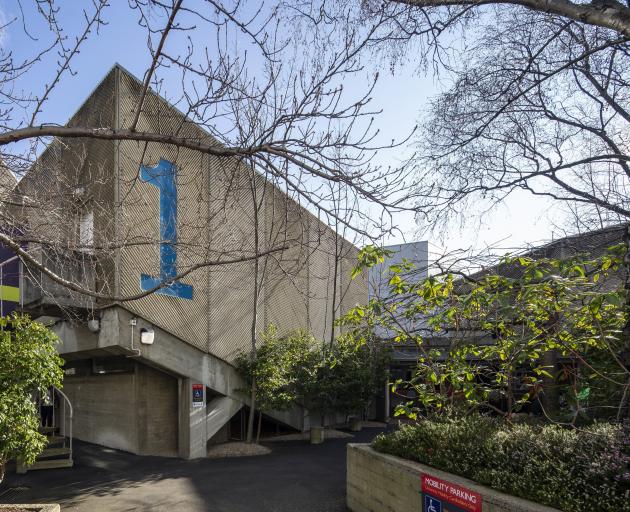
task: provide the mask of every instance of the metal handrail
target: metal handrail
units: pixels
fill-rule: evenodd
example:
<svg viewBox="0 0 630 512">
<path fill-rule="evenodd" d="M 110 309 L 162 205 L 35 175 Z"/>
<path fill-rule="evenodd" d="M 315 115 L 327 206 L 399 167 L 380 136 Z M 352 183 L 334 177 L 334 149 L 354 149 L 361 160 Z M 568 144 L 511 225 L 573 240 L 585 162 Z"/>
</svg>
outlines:
<svg viewBox="0 0 630 512">
<path fill-rule="evenodd" d="M 64 400 L 64 411 L 63 418 L 64 426 L 63 428 L 64 436 L 69 438 L 69 446 L 71 457 L 72 455 L 72 447 L 73 439 L 72 435 L 73 415 L 73 408 L 71 402 L 65 393 L 62 392 L 59 388 L 53 387 L 54 391 L 60 395 Z M 69 435 L 66 431 L 66 427 L 65 420 L 66 416 L 65 411 L 66 403 L 69 409 Z"/>
</svg>

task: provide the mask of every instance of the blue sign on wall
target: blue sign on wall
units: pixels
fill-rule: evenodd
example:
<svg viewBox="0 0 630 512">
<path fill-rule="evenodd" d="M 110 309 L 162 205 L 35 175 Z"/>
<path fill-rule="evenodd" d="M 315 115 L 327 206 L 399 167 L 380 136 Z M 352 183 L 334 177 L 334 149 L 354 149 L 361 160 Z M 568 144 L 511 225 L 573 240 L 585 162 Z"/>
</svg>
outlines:
<svg viewBox="0 0 630 512">
<path fill-rule="evenodd" d="M 159 276 L 140 275 L 140 285 L 142 290 L 147 291 L 168 282 L 168 285 L 158 289 L 155 293 L 191 300 L 193 296 L 193 287 L 174 279 L 177 275 L 177 186 L 176 182 L 177 168 L 174 163 L 161 159 L 155 167 L 140 166 L 140 179 L 156 187 L 159 191 L 160 197 L 160 267 Z"/>
<path fill-rule="evenodd" d="M 429 495 L 425 494 L 424 499 L 424 506 L 423 511 L 428 512 L 442 512 L 442 505 L 441 501 Z"/>
</svg>

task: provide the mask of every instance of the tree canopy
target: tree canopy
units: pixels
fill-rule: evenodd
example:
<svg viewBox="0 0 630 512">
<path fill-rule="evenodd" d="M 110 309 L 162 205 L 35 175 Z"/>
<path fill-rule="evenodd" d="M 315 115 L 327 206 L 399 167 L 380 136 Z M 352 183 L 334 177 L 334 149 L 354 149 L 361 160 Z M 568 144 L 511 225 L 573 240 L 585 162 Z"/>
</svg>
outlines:
<svg viewBox="0 0 630 512">
<path fill-rule="evenodd" d="M 14 315 L 0 318 L 0 482 L 3 476 L 5 463 L 12 458 L 19 457 L 27 464 L 31 464 L 46 445 L 46 439 L 39 431 L 40 419 L 33 395 L 38 392 L 44 395 L 50 386 L 60 387 L 62 380 L 62 360 L 56 352 L 56 346 L 58 339 L 49 329 L 25 316 Z"/>
<path fill-rule="evenodd" d="M 476 410 L 490 410 L 510 419 L 515 412 L 534 410 L 549 419 L 573 425 L 598 418 L 624 419 L 628 409 L 629 373 L 620 357 L 624 344 L 622 330 L 626 322 L 625 295 L 619 273 L 624 247 L 615 246 L 600 256 L 577 256 L 565 259 L 524 256 L 507 256 L 496 266 L 464 279 L 448 273 L 420 280 L 406 279 L 404 265 L 393 267 L 389 296 L 372 299 L 368 305 L 357 307 L 343 321 L 396 343 L 414 345 L 421 355 L 409 382 L 393 382 L 394 390 L 409 398 L 399 407 L 399 413 L 413 416 L 449 410 L 466 414 Z M 374 251 L 367 251 L 371 262 Z"/>
</svg>

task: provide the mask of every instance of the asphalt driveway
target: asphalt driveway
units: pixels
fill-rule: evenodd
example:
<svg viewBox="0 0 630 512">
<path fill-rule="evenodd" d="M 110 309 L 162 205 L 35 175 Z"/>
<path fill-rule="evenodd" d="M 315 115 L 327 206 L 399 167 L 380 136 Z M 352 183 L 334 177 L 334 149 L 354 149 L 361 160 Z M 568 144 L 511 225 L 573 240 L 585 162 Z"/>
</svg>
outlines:
<svg viewBox="0 0 630 512">
<path fill-rule="evenodd" d="M 132 511 L 295 512 L 322 512 L 345 511 L 346 443 L 351 442 L 369 442 L 381 429 L 366 428 L 352 438 L 326 440 L 324 444 L 313 446 L 303 441 L 285 441 L 266 444 L 274 451 L 264 456 L 221 459 L 205 459 L 189 461 L 158 457 L 142 457 L 77 441 L 75 448 L 75 464 L 73 468 L 29 472 L 25 475 L 8 474 L 0 489 L 0 502 L 7 503 L 62 503 L 62 511 L 98 512 L 103 511 Z M 26 486 L 27 489 L 2 495 L 7 489 Z"/>
</svg>

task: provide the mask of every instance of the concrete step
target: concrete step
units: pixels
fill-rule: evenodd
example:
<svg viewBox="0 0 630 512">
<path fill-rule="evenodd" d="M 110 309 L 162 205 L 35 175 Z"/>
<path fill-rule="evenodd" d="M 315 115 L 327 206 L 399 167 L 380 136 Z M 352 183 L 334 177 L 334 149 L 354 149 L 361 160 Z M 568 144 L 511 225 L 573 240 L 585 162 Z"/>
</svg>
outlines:
<svg viewBox="0 0 630 512">
<path fill-rule="evenodd" d="M 52 446 L 52 445 L 64 443 L 67 439 L 63 436 L 57 435 L 49 435 L 51 436 L 47 436 L 48 446 Z"/>
<path fill-rule="evenodd" d="M 56 433 L 59 429 L 59 427 L 39 427 L 39 432 L 43 434 L 52 434 Z"/>
<path fill-rule="evenodd" d="M 32 465 L 25 468 L 27 471 L 48 469 L 73 467 L 73 461 L 70 457 L 70 459 L 58 459 L 42 460 L 38 460 Z"/>
<path fill-rule="evenodd" d="M 206 439 L 209 439 L 217 433 L 241 408 L 244 404 L 229 397 L 225 396 L 216 398 L 209 403 L 206 408 Z"/>
<path fill-rule="evenodd" d="M 43 450 L 43 452 L 36 458 L 40 459 L 70 455 L 71 451 L 69 447 L 56 447 L 54 448 L 47 448 Z"/>
</svg>

